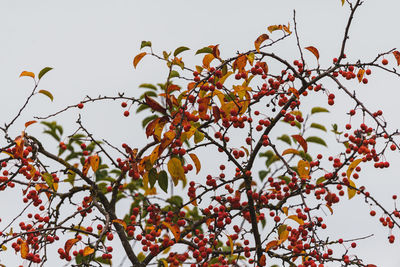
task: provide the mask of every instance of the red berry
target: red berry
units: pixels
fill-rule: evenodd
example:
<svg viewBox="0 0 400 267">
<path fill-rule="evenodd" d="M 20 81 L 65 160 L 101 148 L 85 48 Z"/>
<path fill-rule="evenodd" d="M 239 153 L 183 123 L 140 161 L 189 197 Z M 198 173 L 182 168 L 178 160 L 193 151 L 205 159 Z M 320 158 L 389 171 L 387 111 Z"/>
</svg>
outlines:
<svg viewBox="0 0 400 267">
<path fill-rule="evenodd" d="M 84 107 L 83 103 L 80 103 L 76 106 L 80 109 L 82 109 Z"/>
<path fill-rule="evenodd" d="M 121 105 L 121 107 L 125 108 L 126 106 L 127 108 L 127 103 L 126 102 L 122 102 Z"/>
<path fill-rule="evenodd" d="M 126 110 L 125 112 L 124 110 L 124 116 L 127 117 L 128 117 L 130 113 L 128 113 L 130 112 Z"/>
<path fill-rule="evenodd" d="M 383 65 L 387 65 L 388 64 L 388 60 L 387 59 L 383 59 L 382 62 Z"/>
</svg>

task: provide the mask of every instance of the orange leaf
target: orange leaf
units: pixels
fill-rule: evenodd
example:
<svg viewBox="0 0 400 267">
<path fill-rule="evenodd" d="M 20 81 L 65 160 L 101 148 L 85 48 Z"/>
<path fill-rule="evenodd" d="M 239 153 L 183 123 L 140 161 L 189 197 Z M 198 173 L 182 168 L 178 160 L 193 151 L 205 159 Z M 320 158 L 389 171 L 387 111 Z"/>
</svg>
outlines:
<svg viewBox="0 0 400 267">
<path fill-rule="evenodd" d="M 137 65 L 143 57 L 148 53 L 145 52 L 143 52 L 141 53 L 137 55 L 136 55 L 133 61 L 134 68 L 136 68 Z"/>
<path fill-rule="evenodd" d="M 259 265 L 261 266 L 265 266 L 266 264 L 266 256 L 264 255 L 262 255 L 259 260 Z"/>
<path fill-rule="evenodd" d="M 281 30 L 283 29 L 282 25 L 272 25 L 267 28 L 270 33 L 272 33 L 272 32 L 277 30 Z"/>
<path fill-rule="evenodd" d="M 295 221 L 301 225 L 305 224 L 303 223 L 305 222 L 301 219 L 297 217 L 299 216 L 295 215 L 291 215 L 287 217 L 287 218 Z"/>
<path fill-rule="evenodd" d="M 212 53 L 215 58 L 220 59 L 220 58 L 219 43 L 218 45 L 212 46 L 209 47 L 213 49 L 213 52 Z"/>
<path fill-rule="evenodd" d="M 297 98 L 299 99 L 299 94 L 297 89 L 291 87 L 290 89 L 289 87 L 289 91 L 293 93 L 296 97 Z"/>
<path fill-rule="evenodd" d="M 80 240 L 76 238 L 73 239 L 71 239 L 67 240 L 64 246 L 65 253 L 68 255 L 69 255 L 69 252 L 73 245 L 77 243 Z"/>
<path fill-rule="evenodd" d="M 231 236 L 227 235 L 229 242 L 230 249 L 231 253 L 232 256 L 233 254 L 234 244 Z"/>
<path fill-rule="evenodd" d="M 153 166 L 154 163 L 157 159 L 160 153 L 160 145 L 157 145 L 154 149 L 150 155 L 150 161 Z"/>
<path fill-rule="evenodd" d="M 398 51 L 393 51 L 393 55 L 395 56 L 397 63 L 398 67 L 400 64 L 400 52 Z"/>
<path fill-rule="evenodd" d="M 86 246 L 83 251 L 83 255 L 84 257 L 89 255 L 93 254 L 95 250 L 92 248 L 88 246 Z"/>
<path fill-rule="evenodd" d="M 35 78 L 35 74 L 33 72 L 23 71 L 20 75 L 19 77 L 27 76 L 30 77 Z"/>
<path fill-rule="evenodd" d="M 147 105 L 154 110 L 162 113 L 165 114 L 166 112 L 165 108 L 164 108 L 156 101 L 146 95 L 145 96 L 145 100 Z"/>
<path fill-rule="evenodd" d="M 270 249 L 279 245 L 279 241 L 277 240 L 273 240 L 271 241 L 266 245 L 265 252 L 268 252 Z"/>
<path fill-rule="evenodd" d="M 311 178 L 309 177 L 310 169 L 310 163 L 308 161 L 300 160 L 297 167 L 300 178 Z"/>
<path fill-rule="evenodd" d="M 288 207 L 282 207 L 282 211 L 283 211 L 285 215 L 288 215 Z"/>
<path fill-rule="evenodd" d="M 350 177 L 353 171 L 358 165 L 361 161 L 362 163 L 362 159 L 356 159 L 358 160 L 354 160 L 349 166 L 346 172 L 347 177 L 350 179 Z"/>
<path fill-rule="evenodd" d="M 148 124 L 145 131 L 146 133 L 147 138 L 152 135 L 153 135 L 155 128 L 158 123 L 160 119 L 161 118 L 156 118 Z"/>
<path fill-rule="evenodd" d="M 256 52 L 260 52 L 260 47 L 263 42 L 269 38 L 270 37 L 266 34 L 263 34 L 261 35 L 256 39 L 254 43 L 255 47 L 255 49 L 258 51 Z"/>
<path fill-rule="evenodd" d="M 24 259 L 26 259 L 29 252 L 29 249 L 28 242 L 24 240 L 24 242 L 23 240 L 20 246 L 21 252 L 21 257 Z"/>
<path fill-rule="evenodd" d="M 241 56 L 240 54 L 234 62 L 233 65 L 234 70 L 238 69 L 240 71 L 238 72 L 243 72 L 247 62 L 247 58 L 246 56 L 241 54 Z"/>
<path fill-rule="evenodd" d="M 123 226 L 123 227 L 126 231 L 127 226 L 126 222 L 120 219 L 115 219 L 111 222 L 116 223 L 117 223 Z"/>
<path fill-rule="evenodd" d="M 86 176 L 88 172 L 90 167 L 90 163 L 89 160 L 85 160 L 85 162 L 82 170 L 82 174 L 85 176 Z"/>
<path fill-rule="evenodd" d="M 299 151 L 295 149 L 291 148 L 287 149 L 282 152 L 282 156 L 285 155 L 290 154 L 294 154 L 298 155 L 299 153 Z"/>
<path fill-rule="evenodd" d="M 268 68 L 268 64 L 267 66 L 266 62 L 259 62 L 259 66 L 263 69 L 264 73 L 267 74 L 269 69 Z"/>
<path fill-rule="evenodd" d="M 307 152 L 307 143 L 305 139 L 300 135 L 292 135 L 292 136 L 302 147 L 305 153 Z"/>
<path fill-rule="evenodd" d="M 176 135 L 177 134 L 173 131 L 169 131 L 164 133 L 164 137 L 161 141 L 161 143 L 159 151 L 160 155 L 164 150 L 164 149 L 170 145 L 174 139 Z"/>
<path fill-rule="evenodd" d="M 175 238 L 175 241 L 178 242 L 180 238 L 180 231 L 178 226 L 176 225 L 172 226 L 172 225 L 166 222 L 162 222 L 162 224 L 163 224 L 171 231 Z"/>
<path fill-rule="evenodd" d="M 89 158 L 89 162 L 91 167 L 94 173 L 95 172 L 98 170 L 99 164 L 99 156 L 96 154 L 90 157 Z"/>
<path fill-rule="evenodd" d="M 314 55 L 317 59 L 318 61 L 319 57 L 319 51 L 317 50 L 318 49 L 312 46 L 309 46 L 304 48 L 310 51 L 310 52 L 314 54 Z"/>
<path fill-rule="evenodd" d="M 207 69 L 211 66 L 210 65 L 211 61 L 215 58 L 213 54 L 206 54 L 203 59 L 203 67 Z"/>
<path fill-rule="evenodd" d="M 25 128 L 26 128 L 31 125 L 37 122 L 36 120 L 31 120 L 33 121 L 29 121 L 25 123 Z"/>
<path fill-rule="evenodd" d="M 23 154 L 24 146 L 24 139 L 23 134 L 20 136 L 19 136 L 14 140 L 16 144 L 16 150 L 14 154 L 15 158 L 22 158 Z"/>
<path fill-rule="evenodd" d="M 365 70 L 363 69 L 359 69 L 358 73 L 357 74 L 358 81 L 361 82 L 363 78 L 363 76 L 365 72 Z"/>
<path fill-rule="evenodd" d="M 190 153 L 189 155 L 194 163 L 196 168 L 196 174 L 198 174 L 201 168 L 201 164 L 198 158 L 194 153 Z"/>
</svg>

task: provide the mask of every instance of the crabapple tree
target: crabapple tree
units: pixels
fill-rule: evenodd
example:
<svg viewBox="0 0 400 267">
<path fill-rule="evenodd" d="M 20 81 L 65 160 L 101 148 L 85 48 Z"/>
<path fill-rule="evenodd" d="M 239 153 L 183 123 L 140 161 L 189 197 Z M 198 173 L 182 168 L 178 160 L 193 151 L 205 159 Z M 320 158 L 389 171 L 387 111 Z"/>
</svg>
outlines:
<svg viewBox="0 0 400 267">
<path fill-rule="evenodd" d="M 53 99 L 52 92 L 40 88 L 40 82 L 52 68 L 46 67 L 38 73 L 23 71 L 20 77 L 34 80 L 34 87 L 12 120 L 2 125 L 0 192 L 15 191 L 15 201 L 22 202 L 23 208 L 11 217 L 3 217 L 0 226 L 0 255 L 11 249 L 24 266 L 44 266 L 52 256 L 64 264 L 84 266 L 100 266 L 111 264 L 117 246 L 124 255 L 126 264 L 133 266 L 271 266 L 271 262 L 280 262 L 282 266 L 375 266 L 354 255 L 352 249 L 366 237 L 342 238 L 339 233 L 330 233 L 328 238 L 323 237 L 327 227 L 326 217 L 332 215 L 337 203 L 362 198 L 369 207 L 371 217 L 388 230 L 388 243 L 394 243 L 400 224 L 400 214 L 395 205 L 386 207 L 363 186 L 361 169 L 369 165 L 379 169 L 390 167 L 384 156 L 400 148 L 396 139 L 398 131 L 389 132 L 382 110 L 370 110 L 351 88 L 357 84 L 368 86 L 368 80 L 376 72 L 386 72 L 398 77 L 397 67 L 400 63 L 400 53 L 395 49 L 352 62 L 347 59 L 347 45 L 353 20 L 363 2 L 359 0 L 341 2 L 350 13 L 340 41 L 340 50 L 324 55 L 314 46 L 301 45 L 294 13 L 292 25 L 271 25 L 254 42 L 254 48 L 239 52 L 228 58 L 222 58 L 219 44 L 194 50 L 199 63 L 189 66 L 183 59 L 191 50 L 183 45 L 170 52 L 154 53 L 151 41 L 142 41 L 139 54 L 133 58 L 133 68 L 148 57 L 156 58 L 168 69 L 166 79 L 157 84 L 149 83 L 139 85 L 144 94 L 136 97 L 120 93 L 113 96 L 84 97 L 79 103 L 69 105 L 55 113 L 26 122 L 19 136 L 11 136 L 10 129 L 17 126 L 22 113 L 29 111 L 29 101 L 39 93 Z M 147 114 L 142 122 L 143 132 L 149 142 L 113 144 L 88 128 L 81 118 L 93 102 L 101 102 L 109 108 L 122 108 L 121 115 L 134 123 L 137 113 Z M 339 94 L 353 104 L 343 112 L 350 119 L 345 122 L 323 123 L 323 117 L 335 103 Z M 80 110 L 75 132 L 66 134 L 56 120 L 58 115 Z M 283 40 L 291 41 L 299 57 L 288 59 L 278 46 Z M 30 134 L 30 128 L 44 126 L 43 136 Z M 53 148 L 44 141 L 46 136 L 53 138 L 60 144 Z M 303 104 L 316 102 L 306 100 L 322 98 L 327 102 L 319 105 Z M 329 57 L 331 63 L 326 66 L 319 63 L 320 56 Z M 334 149 L 327 149 L 328 139 L 337 143 Z M 206 168 L 217 163 L 218 169 Z M 305 52 L 312 58 L 306 61 Z M 58 253 L 49 253 L 52 247 Z"/>
</svg>

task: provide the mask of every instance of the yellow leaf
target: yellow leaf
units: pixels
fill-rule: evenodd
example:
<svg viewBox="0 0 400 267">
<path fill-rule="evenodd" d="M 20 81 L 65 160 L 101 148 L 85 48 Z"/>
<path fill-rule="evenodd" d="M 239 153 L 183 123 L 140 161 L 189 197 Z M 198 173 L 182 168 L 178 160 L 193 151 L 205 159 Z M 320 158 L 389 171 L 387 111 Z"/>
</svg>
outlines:
<svg viewBox="0 0 400 267">
<path fill-rule="evenodd" d="M 346 0 L 341 0 L 342 4 L 342 7 L 344 5 L 345 1 Z"/>
<path fill-rule="evenodd" d="M 219 82 L 222 84 L 224 84 L 225 80 L 231 75 L 234 73 L 232 71 L 228 71 L 220 80 L 219 78 Z"/>
<path fill-rule="evenodd" d="M 136 55 L 133 61 L 134 68 L 136 68 L 137 65 L 143 57 L 148 53 L 145 52 L 143 52 L 141 53 L 137 55 Z"/>
<path fill-rule="evenodd" d="M 194 140 L 195 144 L 199 143 L 200 142 L 204 139 L 204 134 L 196 129 L 195 133 L 194 134 Z"/>
<path fill-rule="evenodd" d="M 355 189 L 348 187 L 348 198 L 350 199 L 354 197 L 356 193 L 356 189 Z M 351 180 L 349 180 L 349 182 L 350 186 L 355 188 L 356 187 L 355 183 Z"/>
<path fill-rule="evenodd" d="M 86 246 L 83 251 L 83 256 L 87 256 L 93 254 L 95 250 L 92 248 L 88 246 Z"/>
<path fill-rule="evenodd" d="M 363 159 L 356 159 L 358 160 L 354 160 L 349 166 L 346 172 L 347 178 L 348 176 L 349 180 L 352 173 L 354 170 L 362 160 Z"/>
<path fill-rule="evenodd" d="M 282 152 L 282 156 L 285 155 L 290 154 L 294 154 L 299 155 L 299 151 L 295 149 L 291 148 L 290 148 L 288 149 L 287 149 Z"/>
<path fill-rule="evenodd" d="M 256 52 L 260 52 L 260 47 L 263 42 L 269 38 L 270 37 L 266 34 L 263 34 L 261 35 L 256 39 L 254 43 L 255 47 L 255 49 L 258 51 Z"/>
<path fill-rule="evenodd" d="M 311 178 L 309 177 L 310 169 L 310 163 L 308 161 L 300 160 L 298 163 L 298 171 L 300 178 Z"/>
<path fill-rule="evenodd" d="M 164 267 L 168 267 L 168 264 L 166 260 L 165 259 L 161 259 L 161 263 L 162 262 Z M 166 248 L 168 249 L 171 247 Z"/>
<path fill-rule="evenodd" d="M 30 77 L 35 78 L 35 74 L 32 72 L 27 71 L 23 71 L 20 75 L 19 77 L 27 76 Z"/>
<path fill-rule="evenodd" d="M 233 251 L 234 247 L 233 246 L 234 244 L 232 239 L 231 236 L 228 235 L 227 238 L 228 236 L 229 243 L 231 254 L 232 255 L 233 255 Z"/>
<path fill-rule="evenodd" d="M 153 165 L 156 160 L 157 160 L 159 155 L 159 151 L 160 145 L 157 145 L 154 149 L 150 155 L 150 161 L 152 165 Z"/>
<path fill-rule="evenodd" d="M 201 168 L 201 164 L 197 156 L 198 155 L 193 154 L 195 153 L 190 153 L 189 155 L 194 163 L 196 168 L 196 174 L 198 174 Z"/>
<path fill-rule="evenodd" d="M 312 46 L 309 46 L 304 48 L 306 49 L 312 53 L 313 53 L 313 54 L 317 59 L 318 61 L 319 57 L 319 51 L 317 50 L 318 49 Z"/>
<path fill-rule="evenodd" d="M 363 69 L 359 69 L 358 73 L 357 74 L 358 81 L 361 82 L 363 78 L 363 76 L 365 72 L 365 70 Z"/>
<path fill-rule="evenodd" d="M 268 252 L 270 249 L 279 245 L 279 241 L 275 240 L 270 241 L 266 246 L 265 251 L 266 252 Z"/>
<path fill-rule="evenodd" d="M 94 173 L 95 172 L 98 170 L 99 164 L 99 156 L 96 154 L 90 157 L 89 158 L 89 163 Z"/>
<path fill-rule="evenodd" d="M 295 221 L 301 225 L 305 224 L 303 223 L 305 222 L 301 219 L 297 217 L 299 216 L 295 215 L 291 215 L 286 218 L 289 219 L 290 219 Z"/>
<path fill-rule="evenodd" d="M 287 217 L 288 214 L 288 207 L 282 207 L 282 210 Z"/>
<path fill-rule="evenodd" d="M 23 240 L 20 246 L 21 252 L 21 257 L 24 259 L 26 259 L 29 252 L 29 248 L 28 243 L 27 241 Z"/>
<path fill-rule="evenodd" d="M 254 59 L 255 57 L 255 55 L 252 51 L 251 53 L 247 55 L 247 58 L 251 66 L 253 66 Z"/>
<path fill-rule="evenodd" d="M 281 244 L 285 241 L 286 241 L 289 235 L 289 231 L 288 230 L 284 230 L 284 232 L 283 230 L 279 236 L 279 243 Z"/>
<path fill-rule="evenodd" d="M 172 225 L 164 221 L 164 222 L 161 223 L 163 224 L 171 231 L 174 236 L 176 242 L 178 242 L 180 238 L 180 231 L 178 226 L 176 225 L 172 226 Z"/>
<path fill-rule="evenodd" d="M 59 191 L 58 190 L 58 183 L 53 183 L 53 185 L 52 185 L 55 192 Z"/>
<path fill-rule="evenodd" d="M 184 169 L 181 162 L 178 158 L 171 158 L 167 164 L 168 170 L 171 176 L 175 186 L 177 185 L 179 180 L 182 180 L 185 184 L 186 179 L 185 172 L 184 174 Z"/>
<path fill-rule="evenodd" d="M 126 222 L 120 219 L 115 219 L 111 222 L 116 223 L 117 223 L 123 226 L 123 227 L 126 231 L 127 226 Z"/>
<path fill-rule="evenodd" d="M 2 251 L 6 251 L 7 249 L 8 248 L 4 245 L 1 246 Z"/>
</svg>

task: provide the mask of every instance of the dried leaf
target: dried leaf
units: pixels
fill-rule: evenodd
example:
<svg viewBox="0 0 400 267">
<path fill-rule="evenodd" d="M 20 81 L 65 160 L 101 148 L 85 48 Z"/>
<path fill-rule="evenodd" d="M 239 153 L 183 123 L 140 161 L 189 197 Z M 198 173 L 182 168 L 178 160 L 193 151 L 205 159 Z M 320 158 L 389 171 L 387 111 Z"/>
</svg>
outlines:
<svg viewBox="0 0 400 267">
<path fill-rule="evenodd" d="M 126 231 L 127 226 L 126 222 L 120 219 L 115 219 L 111 221 L 114 223 L 116 223 L 121 225 Z"/>
<path fill-rule="evenodd" d="M 35 123 L 37 123 L 37 121 L 35 120 L 31 120 L 33 121 L 29 121 L 25 123 L 25 128 L 26 128 L 31 125 Z"/>
<path fill-rule="evenodd" d="M 95 250 L 92 248 L 88 246 L 86 246 L 83 251 L 83 255 L 84 257 L 89 255 L 93 254 Z"/>
<path fill-rule="evenodd" d="M 309 46 L 304 48 L 306 49 L 312 53 L 313 53 L 313 54 L 317 59 L 318 61 L 319 57 L 319 53 L 318 49 L 312 46 Z"/>
<path fill-rule="evenodd" d="M 363 76 L 365 72 L 365 70 L 363 69 L 359 69 L 358 74 L 357 72 L 357 77 L 359 82 L 362 82 Z"/>
<path fill-rule="evenodd" d="M 99 157 L 96 153 L 95 155 L 90 156 L 89 159 L 89 163 L 94 173 L 95 172 L 98 170 L 100 158 Z"/>
<path fill-rule="evenodd" d="M 279 241 L 277 240 L 273 240 L 271 241 L 266 245 L 265 252 L 268 252 L 270 249 L 279 245 Z"/>
<path fill-rule="evenodd" d="M 23 71 L 20 75 L 19 77 L 27 76 L 30 77 L 35 78 L 35 74 L 32 72 L 27 71 Z"/>
<path fill-rule="evenodd" d="M 206 69 L 208 69 L 210 66 L 211 61 L 216 58 L 214 56 L 213 54 L 206 54 L 203 59 L 203 67 Z"/>
<path fill-rule="evenodd" d="M 26 259 L 29 252 L 29 248 L 28 243 L 27 241 L 23 240 L 20 246 L 21 256 L 24 259 Z"/>
<path fill-rule="evenodd" d="M 69 252 L 73 245 L 77 243 L 80 240 L 76 238 L 73 239 L 71 239 L 67 240 L 64 246 L 65 253 L 68 255 L 69 255 Z"/>
<path fill-rule="evenodd" d="M 295 215 L 291 215 L 286 218 L 289 219 L 290 219 L 295 221 L 301 225 L 305 224 L 303 223 L 305 222 L 301 219 L 297 217 L 299 216 Z"/>
<path fill-rule="evenodd" d="M 311 177 L 309 177 L 310 169 L 310 163 L 308 161 L 300 160 L 298 163 L 297 169 L 299 174 L 300 178 L 305 178 L 307 179 Z"/>
<path fill-rule="evenodd" d="M 362 159 L 357 159 L 353 161 L 349 166 L 346 172 L 347 177 L 350 179 L 350 177 L 355 168 L 357 167 L 360 162 L 362 162 Z"/>
<path fill-rule="evenodd" d="M 260 47 L 263 42 L 269 38 L 270 37 L 266 34 L 263 34 L 261 35 L 256 39 L 254 43 L 255 47 L 255 49 L 258 51 L 256 52 L 260 52 Z"/>
<path fill-rule="evenodd" d="M 267 28 L 270 33 L 272 33 L 272 32 L 277 30 L 281 30 L 283 29 L 282 25 L 272 25 Z"/>
<path fill-rule="evenodd" d="M 162 107 L 158 102 L 151 98 L 146 95 L 145 96 L 145 100 L 147 105 L 154 110 L 162 113 L 165 114 L 166 112 L 165 108 Z"/>
<path fill-rule="evenodd" d="M 201 168 L 201 164 L 198 158 L 194 153 L 190 153 L 189 155 L 194 163 L 196 168 L 196 174 L 198 174 Z"/>
<path fill-rule="evenodd" d="M 398 67 L 400 64 L 400 52 L 396 50 L 397 51 L 393 51 L 393 55 L 394 55 L 397 62 Z"/>
<path fill-rule="evenodd" d="M 180 231 L 178 226 L 176 225 L 172 225 L 164 221 L 164 222 L 161 223 L 163 224 L 171 231 L 175 238 L 175 242 L 178 242 L 180 239 Z"/>
<path fill-rule="evenodd" d="M 148 53 L 145 52 L 143 52 L 135 56 L 134 60 L 133 61 L 133 65 L 135 69 L 137 65 L 143 57 Z"/>
<path fill-rule="evenodd" d="M 295 94 L 295 97 L 299 99 L 300 96 L 298 90 L 294 88 L 290 87 L 292 88 L 289 88 L 289 91 L 293 93 L 294 96 Z"/>
<path fill-rule="evenodd" d="M 186 177 L 184 171 L 184 169 L 181 162 L 178 158 L 171 158 L 167 164 L 168 170 L 173 180 L 175 186 L 177 185 L 179 180 L 186 181 Z"/>
<path fill-rule="evenodd" d="M 294 154 L 298 155 L 301 153 L 297 150 L 292 148 L 288 148 L 290 149 L 287 149 L 282 152 L 282 156 L 285 155 L 290 154 Z"/>
<path fill-rule="evenodd" d="M 303 148 L 304 152 L 307 152 L 307 143 L 305 139 L 300 135 L 292 135 L 292 138 L 296 140 L 301 146 Z"/>
<path fill-rule="evenodd" d="M 350 187 L 348 187 L 348 198 L 350 199 L 354 197 L 356 193 L 357 190 L 352 188 L 351 187 L 357 188 L 356 187 L 355 183 L 351 180 L 349 180 Z"/>
</svg>

